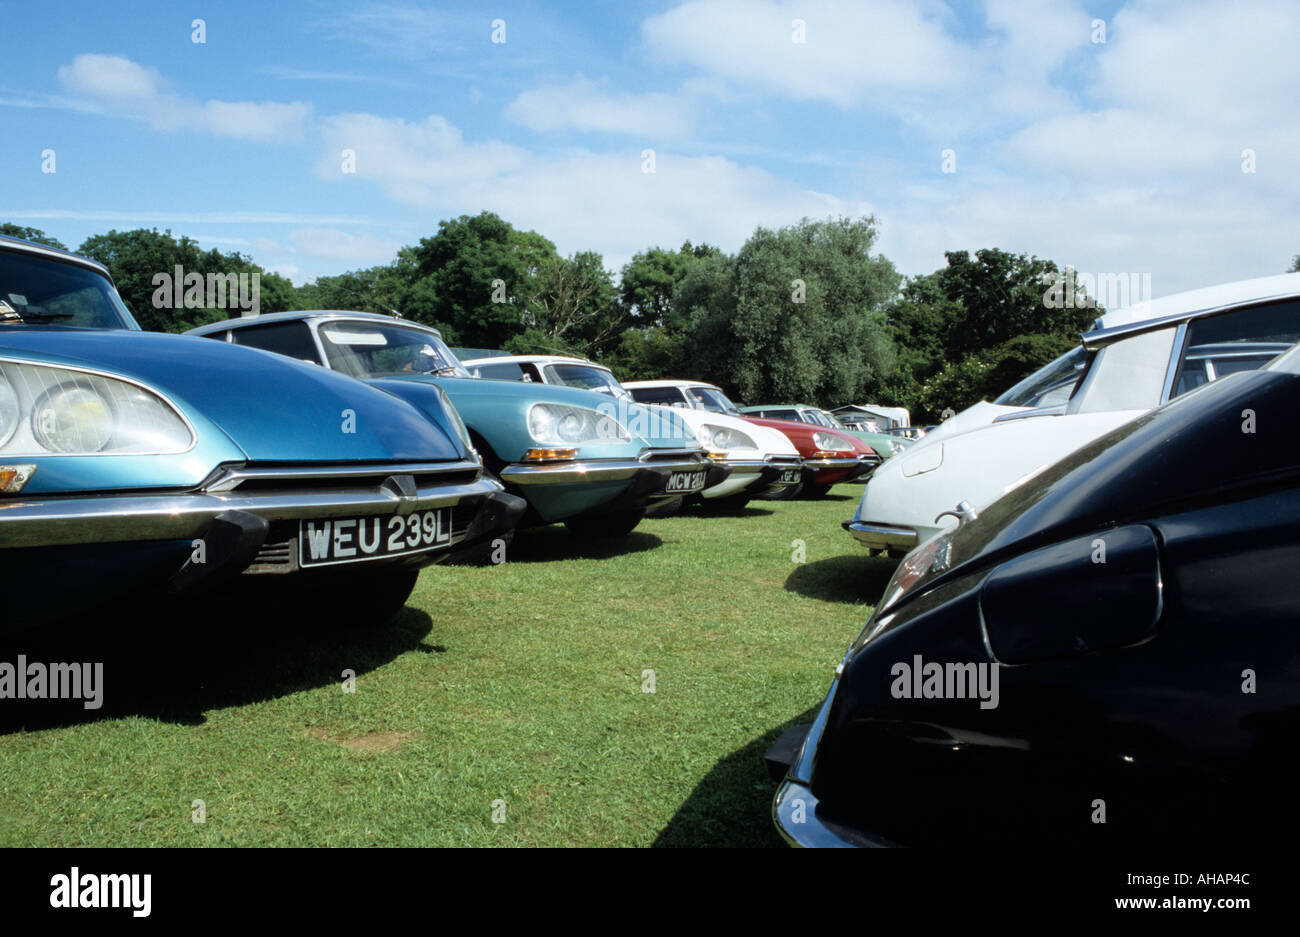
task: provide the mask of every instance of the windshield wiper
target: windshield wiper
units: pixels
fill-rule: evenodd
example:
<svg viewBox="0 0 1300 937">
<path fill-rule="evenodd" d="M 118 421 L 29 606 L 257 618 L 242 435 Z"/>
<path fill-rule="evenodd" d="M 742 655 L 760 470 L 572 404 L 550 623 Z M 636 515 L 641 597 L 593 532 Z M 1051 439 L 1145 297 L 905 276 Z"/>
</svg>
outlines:
<svg viewBox="0 0 1300 937">
<path fill-rule="evenodd" d="M 44 323 L 59 319 L 74 318 L 72 313 L 49 313 L 38 307 L 26 307 L 22 310 L 16 310 L 6 304 L 6 308 L 0 311 L 0 321 L 11 322 L 15 321 Z"/>
</svg>

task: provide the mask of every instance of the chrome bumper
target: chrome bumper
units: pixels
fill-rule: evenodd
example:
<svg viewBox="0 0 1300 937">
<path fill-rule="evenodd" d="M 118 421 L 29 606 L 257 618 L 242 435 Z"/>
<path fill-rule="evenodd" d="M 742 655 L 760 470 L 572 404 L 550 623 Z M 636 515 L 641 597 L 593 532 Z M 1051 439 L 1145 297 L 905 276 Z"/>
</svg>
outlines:
<svg viewBox="0 0 1300 937">
<path fill-rule="evenodd" d="M 861 544 L 869 549 L 883 550 L 888 549 L 909 551 L 917 545 L 919 538 L 917 531 L 910 528 L 868 523 L 854 519 L 842 522 L 842 526 Z"/>
<path fill-rule="evenodd" d="M 655 458 L 651 449 L 651 455 L 636 459 L 587 460 L 533 463 L 514 463 L 504 466 L 498 475 L 505 484 L 518 486 L 559 485 L 579 484 L 593 482 L 630 481 L 649 473 L 663 476 L 665 483 L 670 473 L 678 471 L 698 471 L 716 465 L 705 457 L 702 450 L 697 454 L 684 454 Z"/>
<path fill-rule="evenodd" d="M 417 510 L 454 506 L 467 499 L 482 498 L 504 490 L 498 482 L 482 476 L 464 481 L 466 473 L 479 471 L 477 463 L 454 463 L 438 466 L 370 466 L 347 469 L 224 470 L 199 491 L 122 495 L 108 494 L 67 496 L 0 502 L 0 549 L 102 543 L 193 539 L 202 537 L 219 515 L 235 510 L 273 522 L 353 516 L 407 514 Z M 297 485 L 285 490 L 238 490 L 247 481 L 270 479 Z M 457 476 L 463 480 L 437 484 L 438 473 Z M 359 476 L 379 477 L 391 472 L 379 483 L 359 482 Z M 424 477 L 417 484 L 414 471 Z"/>
<path fill-rule="evenodd" d="M 879 847 L 895 846 L 892 842 L 837 823 L 826 817 L 820 809 L 820 801 L 809 788 L 815 752 L 828 721 L 830 708 L 838 687 L 838 675 L 819 709 L 818 713 L 773 800 L 772 811 L 773 822 L 783 839 L 791 846 L 814 848 Z"/>
<path fill-rule="evenodd" d="M 818 815 L 820 802 L 807 785 L 787 778 L 780 786 L 773 802 L 772 817 L 778 831 L 788 845 L 805 848 L 888 848 L 897 845 L 889 841 L 839 824 Z"/>
</svg>

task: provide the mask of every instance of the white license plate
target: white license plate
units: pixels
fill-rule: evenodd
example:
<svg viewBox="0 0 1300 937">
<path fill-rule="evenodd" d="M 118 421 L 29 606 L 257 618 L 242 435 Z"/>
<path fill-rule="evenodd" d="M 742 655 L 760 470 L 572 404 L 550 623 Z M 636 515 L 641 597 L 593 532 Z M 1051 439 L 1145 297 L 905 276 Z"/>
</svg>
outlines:
<svg viewBox="0 0 1300 937">
<path fill-rule="evenodd" d="M 675 472 L 671 474 L 665 490 L 670 493 L 677 494 L 697 492 L 704 488 L 707 474 L 706 470 Z"/>
<path fill-rule="evenodd" d="M 437 508 L 404 515 L 373 516 L 300 521 L 299 538 L 299 562 L 302 567 L 361 562 L 380 558 L 425 552 L 450 545 L 452 530 L 451 508 Z"/>
<path fill-rule="evenodd" d="M 780 482 L 784 484 L 791 484 L 799 482 L 801 477 L 801 469 L 787 469 L 782 471 L 780 478 Z"/>
</svg>

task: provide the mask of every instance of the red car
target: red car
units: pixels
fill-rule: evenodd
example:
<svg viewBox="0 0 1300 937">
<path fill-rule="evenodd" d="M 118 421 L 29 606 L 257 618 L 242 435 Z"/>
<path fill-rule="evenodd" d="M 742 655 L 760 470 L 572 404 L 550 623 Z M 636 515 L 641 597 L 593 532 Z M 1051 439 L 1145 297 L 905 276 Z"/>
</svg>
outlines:
<svg viewBox="0 0 1300 937">
<path fill-rule="evenodd" d="M 755 418 L 737 414 L 749 422 L 776 429 L 784 433 L 796 447 L 803 462 L 801 490 L 814 497 L 824 496 L 833 484 L 860 478 L 871 473 L 883 460 L 870 446 L 855 437 L 827 427 L 794 421 Z M 793 495 L 794 489 L 785 489 Z"/>
</svg>

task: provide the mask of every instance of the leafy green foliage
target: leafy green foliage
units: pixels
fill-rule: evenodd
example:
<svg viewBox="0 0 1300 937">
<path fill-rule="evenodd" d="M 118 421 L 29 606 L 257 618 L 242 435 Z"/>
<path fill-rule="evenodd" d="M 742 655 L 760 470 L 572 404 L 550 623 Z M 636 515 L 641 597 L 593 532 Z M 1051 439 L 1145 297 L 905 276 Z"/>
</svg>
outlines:
<svg viewBox="0 0 1300 937">
<path fill-rule="evenodd" d="M 1039 368 L 1068 351 L 1077 344 L 1077 339 L 1064 335 L 1035 334 L 1015 337 L 991 349 L 979 351 L 950 364 L 928 380 L 919 390 L 919 412 L 930 417 L 937 417 L 947 408 L 958 411 L 982 400 L 991 400 Z"/>
<path fill-rule="evenodd" d="M 944 409 L 959 410 L 979 400 L 994 397 L 1071 347 L 1102 309 L 1087 307 L 1087 296 L 1080 290 L 1075 297 L 1074 308 L 1054 308 L 1044 300 L 1054 280 L 1061 272 L 1055 263 L 994 248 L 976 251 L 974 257 L 965 251 L 946 253 L 947 266 L 937 272 L 911 278 L 885 312 L 898 351 L 898 369 L 881 386 L 881 398 L 910 408 L 916 422 L 937 420 Z"/>
<path fill-rule="evenodd" d="M 67 250 L 64 244 L 37 228 L 21 226 L 10 223 L 0 223 L 0 235 L 18 238 L 62 250 Z"/>
<path fill-rule="evenodd" d="M 184 275 L 197 274 L 206 280 L 209 274 L 249 274 L 250 287 L 252 274 L 259 274 L 260 312 L 267 313 L 294 308 L 294 287 L 285 277 L 266 271 L 243 254 L 201 250 L 197 242 L 187 237 L 174 238 L 169 231 L 160 232 L 155 228 L 119 232 L 115 230 L 88 238 L 78 249 L 79 253 L 97 260 L 108 268 L 120 293 L 142 328 L 154 331 L 182 332 L 199 325 L 240 315 L 241 310 L 237 301 L 227 292 L 225 307 L 210 306 L 206 288 L 201 299 L 197 294 L 188 297 L 184 283 L 175 283 L 176 267 L 182 267 Z M 168 285 L 165 289 L 159 277 L 166 277 Z"/>
<path fill-rule="evenodd" d="M 495 214 L 486 212 L 440 222 L 437 235 L 422 239 L 413 252 L 414 278 L 407 281 L 416 287 L 403 297 L 403 315 L 430 325 L 444 324 L 450 326 L 458 342 L 474 347 L 499 348 L 530 325 L 527 302 L 534 280 L 547 261 L 557 257 L 554 244 L 534 231 L 521 232 Z"/>
</svg>

